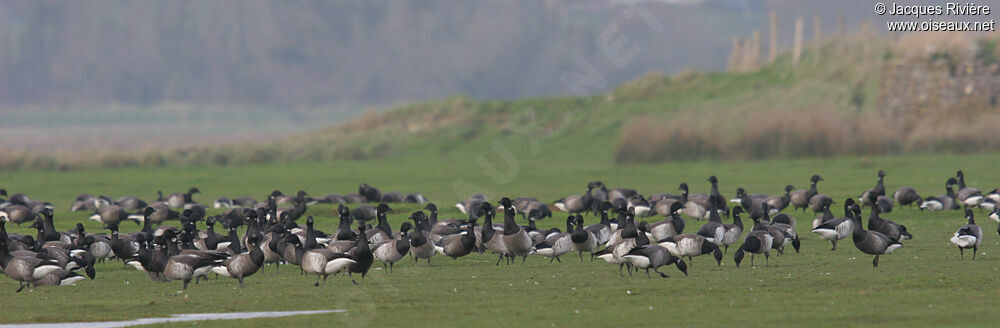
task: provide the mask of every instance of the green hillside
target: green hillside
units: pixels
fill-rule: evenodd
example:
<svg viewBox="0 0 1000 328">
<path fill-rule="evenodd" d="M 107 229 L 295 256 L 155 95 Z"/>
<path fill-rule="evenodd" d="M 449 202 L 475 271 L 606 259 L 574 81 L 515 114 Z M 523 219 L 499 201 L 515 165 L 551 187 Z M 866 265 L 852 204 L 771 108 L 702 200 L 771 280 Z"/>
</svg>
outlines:
<svg viewBox="0 0 1000 328">
<path fill-rule="evenodd" d="M 236 146 L 204 146 L 153 152 L 137 152 L 67 159 L 32 154 L 0 160 L 0 166 L 8 168 L 58 168 L 187 165 L 240 165 L 279 162 L 356 160 L 361 159 L 409 159 L 474 160 L 478 155 L 492 161 L 504 156 L 547 161 L 590 161 L 607 165 L 618 163 L 651 163 L 677 160 L 857 156 L 936 152 L 969 153 L 997 150 L 1000 144 L 989 137 L 990 131 L 1000 119 L 994 107 L 984 108 L 968 105 L 941 107 L 939 115 L 888 114 L 880 102 L 881 73 L 891 65 L 907 67 L 930 66 L 957 61 L 951 46 L 917 59 L 907 59 L 913 52 L 877 35 L 857 34 L 823 43 L 819 49 L 809 46 L 796 66 L 788 53 L 779 57 L 774 63 L 751 72 L 740 73 L 687 71 L 670 76 L 653 72 L 624 84 L 606 94 L 577 97 L 558 97 L 503 101 L 480 101 L 461 96 L 407 105 L 382 111 L 370 111 L 353 120 L 327 128 L 310 131 L 279 140 L 260 140 Z M 914 48 L 913 39 L 901 44 Z"/>
</svg>

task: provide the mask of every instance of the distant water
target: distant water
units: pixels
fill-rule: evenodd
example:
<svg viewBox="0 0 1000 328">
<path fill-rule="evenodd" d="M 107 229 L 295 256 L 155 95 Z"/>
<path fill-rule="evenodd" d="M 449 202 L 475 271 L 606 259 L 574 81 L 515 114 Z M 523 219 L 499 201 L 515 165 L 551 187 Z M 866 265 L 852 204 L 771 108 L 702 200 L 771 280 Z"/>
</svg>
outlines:
<svg viewBox="0 0 1000 328">
<path fill-rule="evenodd" d="M 290 311 L 252 312 L 208 313 L 174 314 L 169 317 L 155 318 L 145 318 L 127 321 L 84 322 L 60 323 L 18 324 L 0 324 L 0 328 L 8 328 L 12 327 L 27 328 L 103 328 L 124 327 L 153 324 L 210 320 L 228 320 L 262 318 L 268 318 L 316 314 L 345 312 L 346 310 L 340 309 L 335 310 Z"/>
</svg>

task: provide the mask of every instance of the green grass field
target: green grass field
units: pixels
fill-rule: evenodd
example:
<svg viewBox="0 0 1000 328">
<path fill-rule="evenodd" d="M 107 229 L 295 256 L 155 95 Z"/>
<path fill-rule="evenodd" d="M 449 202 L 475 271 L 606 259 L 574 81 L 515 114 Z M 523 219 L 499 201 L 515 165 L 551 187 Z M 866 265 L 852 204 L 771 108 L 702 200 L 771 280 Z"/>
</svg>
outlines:
<svg viewBox="0 0 1000 328">
<path fill-rule="evenodd" d="M 708 257 L 695 258 L 686 277 L 672 266 L 663 269 L 671 278 L 618 277 L 617 267 L 600 261 L 580 263 L 573 255 L 551 264 L 542 257 L 529 257 L 526 265 L 493 266 L 494 255 L 472 255 L 454 261 L 437 255 L 430 265 L 402 260 L 392 274 L 376 269 L 357 287 L 343 276 L 331 277 L 326 287 L 312 287 L 314 277 L 300 275 L 294 267 L 283 267 L 279 275 L 271 265 L 247 280 L 248 289 L 239 289 L 235 279 L 210 280 L 181 291 L 181 283 L 152 283 L 142 273 L 116 262 L 99 263 L 97 279 L 78 282 L 77 286 L 40 288 L 16 294 L 17 282 L 0 277 L 0 323 L 125 320 L 181 313 L 210 312 L 344 309 L 348 312 L 237 322 L 242 325 L 419 326 L 746 326 L 994 326 L 994 306 L 1000 262 L 996 225 L 983 214 L 976 217 L 987 237 L 976 261 L 962 261 L 948 239 L 964 221 L 959 211 L 930 213 L 898 207 L 885 217 L 906 225 L 916 238 L 905 242 L 903 248 L 883 258 L 878 269 L 847 240 L 831 253 L 829 243 L 808 232 L 814 214 L 794 213 L 803 242 L 802 252 L 772 258 L 770 267 L 735 267 L 731 249 L 720 268 Z M 604 161 L 566 161 L 518 158 L 513 166 L 494 158 L 498 171 L 491 175 L 472 160 L 449 160 L 410 157 L 389 161 L 278 164 L 240 167 L 88 170 L 67 172 L 31 171 L 0 173 L 1 187 L 55 203 L 57 228 L 64 231 L 85 220 L 89 213 L 65 211 L 77 193 L 132 195 L 154 200 L 156 189 L 174 193 L 196 185 L 205 193 L 194 198 L 209 205 L 217 196 L 262 196 L 277 188 L 290 193 L 302 188 L 315 196 L 353 192 L 362 181 L 387 191 L 420 192 L 441 206 L 443 218 L 462 216 L 452 205 L 472 192 L 486 192 L 494 202 L 501 196 L 531 195 L 547 201 L 585 190 L 586 181 L 601 180 L 610 186 L 630 186 L 644 193 L 675 192 L 680 181 L 692 184 L 692 192 L 708 192 L 707 175 L 718 175 L 723 195 L 732 196 L 736 187 L 775 195 L 788 183 L 805 189 L 809 175 L 819 173 L 826 179 L 818 188 L 839 202 L 873 186 L 877 169 L 887 169 L 886 188 L 889 193 L 902 185 L 914 186 L 923 197 L 944 194 L 943 181 L 958 169 L 965 170 L 969 184 L 985 191 L 1000 185 L 995 154 L 967 156 L 916 156 L 872 158 L 780 160 L 749 162 L 684 162 L 660 165 L 613 166 Z M 335 231 L 334 206 L 311 206 L 307 214 L 317 217 L 317 229 Z M 419 205 L 396 205 L 389 219 L 395 228 Z M 540 222 L 545 226 L 561 226 L 566 216 L 557 212 L 553 218 Z M 100 232 L 96 221 L 85 221 L 88 232 Z M 198 325 L 229 326 L 234 322 L 206 321 Z M 689 220 L 685 232 L 694 232 L 701 223 Z M 10 232 L 33 233 L 26 228 L 8 225 Z M 137 227 L 123 225 L 123 232 Z"/>
</svg>

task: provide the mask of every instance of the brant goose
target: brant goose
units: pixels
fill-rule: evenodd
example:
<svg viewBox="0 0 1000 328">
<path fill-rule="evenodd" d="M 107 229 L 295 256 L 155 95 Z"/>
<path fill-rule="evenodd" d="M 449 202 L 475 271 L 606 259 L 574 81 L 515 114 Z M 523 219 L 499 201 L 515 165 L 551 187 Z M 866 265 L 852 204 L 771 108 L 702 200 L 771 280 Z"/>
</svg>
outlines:
<svg viewBox="0 0 1000 328">
<path fill-rule="evenodd" d="M 571 239 L 574 249 L 578 251 L 581 262 L 583 261 L 582 254 L 583 252 L 587 252 L 591 254 L 591 261 L 593 261 L 594 256 L 593 254 L 599 243 L 598 237 L 592 232 L 584 227 L 584 220 L 582 215 L 576 215 L 576 225 L 571 234 Z M 606 213 L 605 211 L 604 219 L 606 220 Z"/>
<path fill-rule="evenodd" d="M 566 212 L 573 214 L 580 213 L 590 210 L 593 200 L 592 193 L 593 185 L 588 184 L 587 191 L 584 195 L 574 195 L 565 197 L 554 202 L 554 206 L 560 210 Z"/>
<path fill-rule="evenodd" d="M 221 276 L 237 279 L 241 288 L 245 288 L 246 286 L 244 279 L 258 272 L 264 263 L 264 255 L 260 245 L 262 238 L 258 233 L 252 233 L 248 227 L 247 247 L 249 251 L 237 254 L 225 260 L 218 265 L 211 268 L 211 271 Z M 233 242 L 235 245 L 239 242 Z"/>
<path fill-rule="evenodd" d="M 426 214 L 422 211 L 416 211 L 410 215 L 410 219 L 414 221 L 415 229 L 411 231 L 408 238 L 410 239 L 410 253 L 416 264 L 421 259 L 426 259 L 428 264 L 436 251 L 432 242 L 431 241 L 431 235 L 426 227 L 428 224 Z"/>
<path fill-rule="evenodd" d="M 853 233 L 853 226 L 854 222 L 851 218 L 852 207 L 856 205 L 852 198 L 845 199 L 844 208 L 845 216 L 825 221 L 810 231 L 817 234 L 823 239 L 830 241 L 832 245 L 831 251 L 836 250 L 836 246 L 838 241 L 846 238 Z"/>
<path fill-rule="evenodd" d="M 862 204 L 862 206 L 872 206 L 871 198 L 875 198 L 879 196 L 885 196 L 885 189 L 883 181 L 886 174 L 884 170 L 879 170 L 877 174 L 877 182 L 875 187 L 866 190 L 860 195 L 858 199 Z"/>
<path fill-rule="evenodd" d="M 737 206 L 732 209 L 731 213 L 733 218 L 733 224 L 724 224 L 725 231 L 721 243 L 724 248 L 724 252 L 728 254 L 728 247 L 740 240 L 744 227 L 739 214 L 744 213 L 743 207 Z"/>
<path fill-rule="evenodd" d="M 718 245 L 707 238 L 696 234 L 682 234 L 663 239 L 658 241 L 659 246 L 665 247 L 672 255 L 680 257 L 687 256 L 693 264 L 693 257 L 711 253 L 720 267 L 723 255 Z"/>
<path fill-rule="evenodd" d="M 964 249 L 971 248 L 973 249 L 973 255 L 972 260 L 974 261 L 977 252 L 982 243 L 982 230 L 975 223 L 973 213 L 970 209 L 966 209 L 965 217 L 967 220 L 967 224 L 961 226 L 950 240 L 954 244 L 957 246 L 960 251 L 961 258 L 964 260 Z"/>
<path fill-rule="evenodd" d="M 650 268 L 664 278 L 670 277 L 664 273 L 659 271 L 658 268 L 670 264 L 675 264 L 678 269 L 687 276 L 687 266 L 684 261 L 678 257 L 673 255 L 664 247 L 657 245 L 645 245 L 634 248 L 628 252 L 624 257 L 630 264 L 638 269 L 645 269 L 648 278 Z"/>
<path fill-rule="evenodd" d="M 408 235 L 409 231 L 414 227 L 410 222 L 402 222 L 398 238 L 393 238 L 393 234 L 389 234 L 390 239 L 380 244 L 376 244 L 374 248 L 374 258 L 383 263 L 383 269 L 385 269 L 385 264 L 388 263 L 388 272 L 392 273 L 394 263 L 400 260 L 409 253 L 411 247 Z"/>
<path fill-rule="evenodd" d="M 959 170 L 956 174 L 958 182 L 958 190 L 955 199 L 965 207 L 974 207 L 979 206 L 983 202 L 984 198 L 981 191 L 975 188 L 966 186 L 963 171 Z"/>
<path fill-rule="evenodd" d="M 363 280 L 374 261 L 374 256 L 371 249 L 370 250 L 369 241 L 365 238 L 358 238 L 354 247 L 346 252 L 357 262 L 350 265 L 348 273 L 353 283 L 356 285 L 358 284 L 353 278 L 353 273 L 360 273 Z M 359 224 L 358 228 L 360 237 L 366 234 L 366 228 L 363 224 Z"/>
<path fill-rule="evenodd" d="M 472 252 L 475 247 L 476 239 L 474 231 L 475 223 L 475 218 L 471 218 L 466 226 L 466 230 L 461 233 L 448 235 L 441 238 L 437 241 L 435 241 L 435 249 L 440 253 L 454 259 L 467 255 Z"/>
<path fill-rule="evenodd" d="M 903 246 L 897 239 L 891 238 L 880 232 L 876 231 L 865 230 L 862 226 L 860 217 L 861 211 L 859 206 L 852 206 L 852 218 L 854 221 L 852 235 L 852 239 L 856 247 L 865 254 L 874 255 L 873 263 L 873 267 L 878 267 L 879 259 L 881 255 L 888 254 Z"/>
<path fill-rule="evenodd" d="M 958 203 L 956 201 L 955 194 L 953 186 L 957 184 L 957 180 L 953 178 L 949 178 L 946 182 L 946 194 L 944 195 L 933 197 L 929 197 L 922 202 L 919 207 L 922 210 L 936 211 L 947 210 L 952 210 L 959 209 Z"/>
<path fill-rule="evenodd" d="M 515 210 L 511 205 L 510 198 L 503 197 L 500 202 L 505 207 L 504 212 L 504 229 L 502 238 L 509 256 L 512 259 L 518 256 L 522 257 L 522 264 L 525 262 L 532 249 L 533 244 L 531 239 L 525 231 L 516 223 L 514 218 L 515 214 Z"/>
<path fill-rule="evenodd" d="M 818 182 L 824 180 L 819 174 L 814 174 L 810 179 L 810 189 L 806 190 L 799 190 L 793 191 L 790 195 L 790 201 L 793 206 L 795 210 L 803 209 L 803 210 L 809 207 L 810 201 L 813 196 L 817 195 L 818 192 L 816 187 Z"/>
</svg>

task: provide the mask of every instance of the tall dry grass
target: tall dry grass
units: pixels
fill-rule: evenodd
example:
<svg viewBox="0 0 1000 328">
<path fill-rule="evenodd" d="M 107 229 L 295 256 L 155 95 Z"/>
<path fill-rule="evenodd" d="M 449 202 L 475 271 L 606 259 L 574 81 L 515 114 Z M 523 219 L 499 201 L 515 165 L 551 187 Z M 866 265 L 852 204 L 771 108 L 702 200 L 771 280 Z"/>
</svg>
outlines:
<svg viewBox="0 0 1000 328">
<path fill-rule="evenodd" d="M 727 160 L 748 159 L 805 157 L 825 157 L 914 153 L 970 153 L 992 151 L 1000 151 L 1000 112 L 971 116 L 954 115 L 950 116 L 930 115 L 911 123 L 903 123 L 877 113 L 848 114 L 833 109 L 820 107 L 801 109 L 769 109 L 756 111 L 742 119 L 728 119 L 707 115 L 681 114 L 666 118 L 638 117 L 626 123 L 614 157 L 618 163 L 643 163 L 676 160 L 719 159 Z"/>
</svg>

